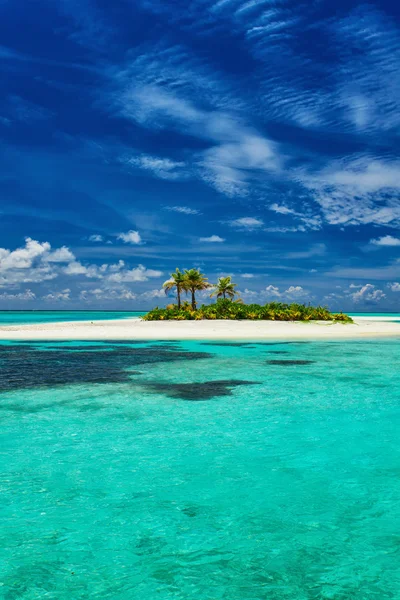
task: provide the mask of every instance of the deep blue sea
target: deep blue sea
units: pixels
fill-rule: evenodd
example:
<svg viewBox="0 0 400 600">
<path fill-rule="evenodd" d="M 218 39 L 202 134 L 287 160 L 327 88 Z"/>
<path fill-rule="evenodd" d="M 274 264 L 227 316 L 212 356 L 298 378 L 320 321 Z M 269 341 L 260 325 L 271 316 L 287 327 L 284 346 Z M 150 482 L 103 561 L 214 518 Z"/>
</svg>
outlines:
<svg viewBox="0 0 400 600">
<path fill-rule="evenodd" d="M 147 313 L 144 311 L 47 311 L 34 310 L 30 311 L 0 311 L 0 325 L 15 325 L 58 322 L 108 320 L 130 318 L 135 317 L 137 318 Z"/>
<path fill-rule="evenodd" d="M 379 600 L 400 598 L 400 340 L 382 340 L 345 342 L 136 342 L 0 343 L 1 472 L 0 597 L 5 600 L 89 600 Z"/>
</svg>

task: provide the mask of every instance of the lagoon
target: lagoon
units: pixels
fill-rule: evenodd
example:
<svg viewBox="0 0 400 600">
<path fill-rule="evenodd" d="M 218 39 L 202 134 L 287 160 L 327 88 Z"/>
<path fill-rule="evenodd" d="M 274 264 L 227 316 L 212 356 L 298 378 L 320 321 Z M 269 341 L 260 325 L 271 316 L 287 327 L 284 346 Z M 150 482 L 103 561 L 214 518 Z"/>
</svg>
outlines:
<svg viewBox="0 0 400 600">
<path fill-rule="evenodd" d="M 400 587 L 397 532 L 400 515 L 400 453 L 399 430 L 400 340 L 292 342 L 285 341 L 65 342 L 1 342 L 2 471 L 1 590 L 5 598 L 110 599 L 177 600 L 334 599 L 396 598 Z"/>
</svg>

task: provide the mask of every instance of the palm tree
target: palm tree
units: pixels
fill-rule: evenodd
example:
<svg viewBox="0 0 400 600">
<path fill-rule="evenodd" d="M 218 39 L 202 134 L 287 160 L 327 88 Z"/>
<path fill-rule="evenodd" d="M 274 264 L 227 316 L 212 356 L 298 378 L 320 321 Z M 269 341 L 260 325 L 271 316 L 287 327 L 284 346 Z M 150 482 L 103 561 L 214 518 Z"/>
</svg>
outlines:
<svg viewBox="0 0 400 600">
<path fill-rule="evenodd" d="M 188 270 L 186 269 L 184 273 L 185 281 L 184 288 L 185 286 L 185 291 L 191 292 L 191 297 L 192 309 L 196 311 L 196 305 L 195 292 L 207 289 L 212 287 L 207 278 L 197 269 L 192 269 Z"/>
<path fill-rule="evenodd" d="M 209 297 L 217 296 L 217 298 L 223 297 L 224 299 L 227 297 L 233 299 L 239 293 L 235 289 L 237 286 L 237 284 L 232 283 L 232 280 L 230 276 L 225 277 L 220 277 L 217 284 L 216 284 L 214 292 Z"/>
<path fill-rule="evenodd" d="M 175 272 L 171 274 L 171 279 L 167 280 L 163 285 L 166 295 L 171 289 L 176 288 L 176 292 L 178 308 L 179 310 L 181 307 L 181 294 L 185 289 L 185 285 L 186 279 L 184 273 L 179 270 L 177 267 Z"/>
</svg>

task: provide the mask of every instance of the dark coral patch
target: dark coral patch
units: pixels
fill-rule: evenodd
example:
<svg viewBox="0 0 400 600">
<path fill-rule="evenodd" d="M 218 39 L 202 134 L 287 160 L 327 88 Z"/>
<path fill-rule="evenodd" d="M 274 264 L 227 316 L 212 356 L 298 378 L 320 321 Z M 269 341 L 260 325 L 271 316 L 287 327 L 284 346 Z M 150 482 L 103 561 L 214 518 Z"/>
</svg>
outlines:
<svg viewBox="0 0 400 600">
<path fill-rule="evenodd" d="M 86 349 L 78 350 L 59 344 L 62 349 L 50 350 L 48 345 L 38 343 L 34 346 L 0 345 L 2 351 L 0 363 L 1 368 L 0 391 L 32 388 L 40 386 L 51 386 L 90 383 L 128 383 L 135 374 L 132 369 L 140 365 L 187 360 L 194 360 L 213 357 L 208 352 L 187 352 L 159 346 L 147 347 L 141 347 L 119 346 L 113 349 L 100 347 L 94 351 Z"/>
<path fill-rule="evenodd" d="M 223 347 L 252 347 L 252 344 L 251 344 L 247 342 L 203 342 L 202 345 L 210 346 Z"/>
<path fill-rule="evenodd" d="M 308 360 L 299 360 L 281 359 L 277 359 L 275 360 L 268 360 L 266 364 L 285 366 L 305 365 L 309 365 L 314 363 L 316 361 Z"/>
<path fill-rule="evenodd" d="M 158 393 L 172 397 L 190 401 L 202 401 L 211 399 L 215 397 L 226 396 L 232 395 L 232 387 L 257 384 L 257 382 L 242 380 L 220 380 L 218 381 L 204 382 L 200 383 L 196 382 L 190 383 L 148 383 L 147 388 Z"/>
<path fill-rule="evenodd" d="M 305 341 L 277 341 L 273 342 L 261 341 L 256 341 L 252 343 L 257 346 L 274 346 L 291 345 L 296 344 L 294 345 L 301 344 L 308 344 L 313 342 Z"/>
<path fill-rule="evenodd" d="M 104 345 L 83 345 L 79 346 L 79 345 L 75 346 L 71 345 L 65 346 L 59 345 L 49 346 L 45 346 L 47 350 L 74 351 L 95 351 L 112 350 L 112 346 Z"/>
</svg>

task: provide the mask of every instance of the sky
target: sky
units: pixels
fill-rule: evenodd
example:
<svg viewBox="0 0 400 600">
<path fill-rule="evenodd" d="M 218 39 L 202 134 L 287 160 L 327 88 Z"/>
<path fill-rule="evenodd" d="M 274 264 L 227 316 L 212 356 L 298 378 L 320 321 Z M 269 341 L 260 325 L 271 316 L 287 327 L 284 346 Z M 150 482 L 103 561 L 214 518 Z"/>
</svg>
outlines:
<svg viewBox="0 0 400 600">
<path fill-rule="evenodd" d="M 144 309 L 170 302 L 161 286 L 175 268 L 200 268 L 212 281 L 231 274 L 246 302 L 293 301 L 320 303 L 338 311 L 400 311 L 400 4 L 392 0 L 307 0 L 36 0 L 0 0 L 0 309 Z"/>
</svg>

